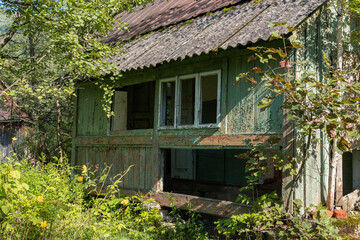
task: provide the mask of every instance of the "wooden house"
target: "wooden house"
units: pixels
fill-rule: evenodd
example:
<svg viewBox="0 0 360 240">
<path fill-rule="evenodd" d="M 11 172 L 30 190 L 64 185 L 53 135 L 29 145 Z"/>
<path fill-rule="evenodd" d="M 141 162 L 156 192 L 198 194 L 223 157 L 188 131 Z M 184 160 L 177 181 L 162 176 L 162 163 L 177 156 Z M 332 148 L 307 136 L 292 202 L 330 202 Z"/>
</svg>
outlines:
<svg viewBox="0 0 360 240">
<path fill-rule="evenodd" d="M 174 0 L 158 2 L 137 8 L 134 12 L 122 12 L 116 17 L 129 25 L 129 32 L 116 31 L 107 37 L 108 42 L 121 42 L 125 52 L 113 59 L 123 74 L 116 82 L 116 89 L 113 104 L 114 117 L 108 119 L 102 107 L 102 91 L 90 82 L 78 85 L 72 160 L 73 165 L 86 165 L 101 169 L 106 165 L 113 166 L 109 175 L 113 176 L 133 165 L 120 184 L 123 189 L 147 193 L 164 205 L 170 205 L 166 194 L 171 192 L 179 208 L 186 208 L 186 201 L 191 201 L 200 212 L 210 213 L 219 212 L 224 216 L 244 210 L 243 206 L 233 203 L 239 193 L 238 189 L 246 184 L 245 161 L 233 156 L 246 151 L 256 144 L 263 144 L 270 149 L 284 148 L 287 154 L 296 154 L 292 142 L 295 134 L 280 108 L 283 99 L 279 98 L 267 109 L 261 112 L 256 106 L 268 92 L 261 83 L 252 91 L 248 91 L 250 84 L 244 81 L 234 85 L 237 75 L 254 67 L 253 63 L 247 61 L 251 53 L 246 47 L 255 45 L 277 46 L 279 42 L 269 40 L 271 33 L 270 23 L 286 22 L 288 26 L 299 28 L 305 48 L 301 56 L 315 63 L 314 69 L 321 79 L 323 66 L 320 62 L 323 53 L 335 51 L 334 10 L 327 8 L 326 0 L 266 0 L 262 1 L 230 0 Z M 277 171 L 265 175 L 260 183 L 259 190 L 265 192 L 276 190 L 284 198 L 301 198 L 306 206 L 324 201 L 326 197 L 326 184 L 328 176 L 328 161 L 325 155 L 318 152 L 311 156 L 304 175 L 292 194 L 289 190 L 290 177 Z M 276 144 L 268 144 L 274 138 L 282 139 Z"/>
<path fill-rule="evenodd" d="M 16 149 L 14 145 L 14 141 L 18 137 L 18 133 L 24 130 L 26 125 L 30 122 L 26 114 L 20 111 L 18 107 L 14 101 L 9 99 L 4 102 L 0 101 L 0 156 L 1 162 L 6 162 L 10 158 L 11 158 Z M 8 87 L 6 83 L 0 80 L 0 92 L 5 91 Z"/>
</svg>

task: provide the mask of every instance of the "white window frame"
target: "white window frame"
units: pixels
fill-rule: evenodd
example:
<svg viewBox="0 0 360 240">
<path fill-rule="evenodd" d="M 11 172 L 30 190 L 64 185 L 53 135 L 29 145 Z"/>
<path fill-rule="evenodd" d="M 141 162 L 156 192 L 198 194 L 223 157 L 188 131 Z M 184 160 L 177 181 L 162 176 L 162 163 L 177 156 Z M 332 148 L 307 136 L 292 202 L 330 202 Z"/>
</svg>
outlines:
<svg viewBox="0 0 360 240">
<path fill-rule="evenodd" d="M 198 117 L 198 123 L 200 127 L 208 127 L 215 126 L 213 127 L 219 126 L 221 118 L 220 105 L 221 107 L 221 71 L 219 70 L 215 70 L 217 71 L 212 71 L 199 73 L 199 78 L 198 96 L 199 96 L 198 99 L 199 103 L 198 104 L 198 116 L 200 116 L 202 109 L 201 110 L 202 104 L 201 105 L 202 100 L 200 99 L 201 97 L 201 77 L 203 76 L 207 76 L 217 74 L 218 77 L 217 82 L 217 102 L 216 119 L 216 123 L 202 124 L 200 122 L 200 117 Z"/>
<path fill-rule="evenodd" d="M 177 124 L 176 125 L 177 128 L 183 128 L 198 127 L 198 98 L 199 98 L 198 94 L 198 90 L 199 74 L 187 74 L 189 75 L 184 75 L 178 76 L 178 80 L 177 95 L 178 102 L 177 100 L 178 105 L 176 105 L 177 116 L 179 116 L 176 120 Z M 195 100 L 194 105 L 194 123 L 192 124 L 182 125 L 180 124 L 181 118 L 181 80 L 190 79 L 191 79 L 194 78 L 195 80 L 195 84 L 194 95 L 195 93 L 194 100 Z"/>
<path fill-rule="evenodd" d="M 177 110 L 176 111 L 178 102 L 177 93 L 178 77 L 176 76 L 177 77 L 163 79 L 159 81 L 159 103 L 158 108 L 159 106 L 158 117 L 158 127 L 161 128 L 176 128 Z M 168 82 L 174 82 L 175 84 L 175 93 L 174 120 L 174 124 L 173 126 L 167 125 L 169 126 L 163 125 L 162 126 L 163 118 L 163 113 L 162 104 L 164 104 L 163 99 L 163 88 L 162 90 L 163 83 L 167 83 Z"/>
<path fill-rule="evenodd" d="M 216 71 L 211 71 L 192 74 L 182 75 L 178 75 L 174 77 L 170 78 L 161 79 L 159 82 L 158 121 L 158 129 L 168 129 L 197 128 L 220 127 L 221 113 L 221 70 L 214 70 Z M 218 77 L 217 82 L 217 102 L 216 119 L 216 123 L 204 124 L 200 124 L 201 104 L 201 76 L 207 76 L 212 75 L 216 73 Z M 181 117 L 181 85 L 180 81 L 183 79 L 188 79 L 191 78 L 195 78 L 195 95 L 194 120 L 194 124 L 180 125 Z M 168 126 L 162 125 L 163 121 L 163 111 L 162 107 L 163 101 L 163 93 L 162 84 L 168 82 L 175 82 L 175 98 L 174 121 L 174 126 Z"/>
</svg>

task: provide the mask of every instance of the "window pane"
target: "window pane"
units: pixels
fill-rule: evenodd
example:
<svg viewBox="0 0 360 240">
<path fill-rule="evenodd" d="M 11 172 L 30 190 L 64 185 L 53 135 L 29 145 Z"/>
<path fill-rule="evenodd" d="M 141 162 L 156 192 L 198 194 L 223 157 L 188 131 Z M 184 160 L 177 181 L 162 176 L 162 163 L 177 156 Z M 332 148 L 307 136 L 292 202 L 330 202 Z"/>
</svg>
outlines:
<svg viewBox="0 0 360 240">
<path fill-rule="evenodd" d="M 173 126 L 174 124 L 174 119 L 175 99 L 175 82 L 164 82 L 166 83 L 162 83 L 161 89 L 162 89 L 161 111 L 161 126 Z"/>
<path fill-rule="evenodd" d="M 195 102 L 195 78 L 191 78 L 187 79 L 182 79 L 180 83 L 181 83 L 181 98 L 180 117 L 181 115 L 180 121 L 180 125 L 190 125 L 194 124 L 194 120 Z"/>
<path fill-rule="evenodd" d="M 218 82 L 218 74 L 213 74 L 215 75 L 201 76 L 201 106 L 200 123 L 203 124 L 216 123 L 217 108 L 217 104 Z"/>
</svg>

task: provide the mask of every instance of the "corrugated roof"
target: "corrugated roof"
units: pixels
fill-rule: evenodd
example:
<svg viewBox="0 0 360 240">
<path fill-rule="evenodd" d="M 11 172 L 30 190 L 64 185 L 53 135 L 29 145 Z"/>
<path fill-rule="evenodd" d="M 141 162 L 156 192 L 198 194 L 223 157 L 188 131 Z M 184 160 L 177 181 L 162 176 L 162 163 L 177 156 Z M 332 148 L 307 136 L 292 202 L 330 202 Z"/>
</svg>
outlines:
<svg viewBox="0 0 360 240">
<path fill-rule="evenodd" d="M 218 10 L 211 14 L 207 14 L 196 17 L 189 21 L 185 21 L 175 24 L 163 29 L 150 32 L 146 35 L 123 44 L 123 47 L 127 52 L 115 57 L 113 60 L 118 64 L 119 70 L 124 71 L 154 66 L 173 60 L 180 60 L 204 53 L 210 52 L 218 48 L 224 50 L 230 47 L 244 46 L 250 43 L 254 43 L 260 40 L 265 40 L 269 39 L 272 29 L 267 26 L 271 23 L 280 22 L 286 22 L 288 26 L 295 27 L 327 0 L 266 0 L 256 4 L 253 2 L 241 2 L 229 11 Z M 132 13 L 131 18 L 135 18 L 137 13 Z M 173 0 L 170 2 L 176 2 L 180 0 Z"/>
<path fill-rule="evenodd" d="M 166 26 L 175 24 L 185 20 L 191 19 L 202 14 L 224 8 L 236 4 L 242 0 L 180 0 L 166 1 L 162 0 L 155 3 L 146 5 L 146 7 L 139 7 L 135 9 L 135 13 L 125 11 L 118 14 L 114 19 L 120 20 L 129 26 L 129 32 L 120 31 L 116 31 L 107 37 L 105 41 L 115 42 L 131 38 L 154 30 Z"/>
</svg>

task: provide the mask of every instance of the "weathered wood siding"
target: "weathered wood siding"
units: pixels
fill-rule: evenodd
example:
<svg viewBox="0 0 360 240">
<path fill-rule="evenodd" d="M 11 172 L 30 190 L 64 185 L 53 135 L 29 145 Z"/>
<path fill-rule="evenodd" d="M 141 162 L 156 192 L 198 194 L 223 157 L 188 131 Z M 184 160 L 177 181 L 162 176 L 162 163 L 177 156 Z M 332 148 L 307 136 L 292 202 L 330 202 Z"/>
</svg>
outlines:
<svg viewBox="0 0 360 240">
<path fill-rule="evenodd" d="M 76 108 L 76 126 L 73 141 L 73 164 L 78 165 L 85 164 L 102 170 L 105 165 L 112 166 L 111 177 L 134 165 L 123 180 L 122 187 L 129 189 L 150 190 L 161 190 L 161 177 L 162 173 L 161 148 L 218 149 L 237 149 L 249 149 L 252 144 L 264 143 L 273 136 L 281 136 L 282 128 L 282 120 L 281 99 L 277 100 L 271 107 L 262 112 L 257 109 L 257 104 L 268 92 L 264 91 L 264 87 L 260 84 L 255 91 L 248 92 L 250 85 L 243 80 L 234 86 L 236 76 L 242 71 L 248 71 L 254 66 L 246 61 L 250 53 L 247 49 L 232 49 L 215 54 L 203 55 L 182 61 L 167 63 L 157 68 L 127 72 L 117 81 L 117 87 L 149 81 L 156 81 L 154 125 L 154 129 L 148 130 L 110 131 L 110 122 L 102 108 L 102 91 L 92 84 L 86 84 L 79 87 Z M 158 124 L 159 80 L 180 75 L 210 71 L 221 70 L 221 121 L 219 127 L 212 128 L 172 129 L 158 129 Z M 234 161 L 233 165 L 243 167 L 243 163 L 239 165 Z"/>
<path fill-rule="evenodd" d="M 294 60 L 303 61 L 308 61 L 312 64 L 307 64 L 307 70 L 312 71 L 318 80 L 324 81 L 324 77 L 328 70 L 323 60 L 324 53 L 333 61 L 336 56 L 336 11 L 332 8 L 325 7 L 321 9 L 305 22 L 302 25 L 297 35 L 304 45 L 304 49 L 298 49 L 294 54 Z M 290 207 L 292 199 L 301 199 L 305 207 L 312 205 L 317 205 L 326 200 L 327 194 L 329 171 L 329 155 L 328 157 L 329 142 L 324 133 L 318 131 L 315 138 L 322 139 L 320 143 L 316 143 L 311 144 L 309 157 L 305 161 L 305 166 L 304 171 L 298 182 L 294 184 L 290 176 L 286 176 L 283 180 L 283 197 L 285 201 L 290 200 Z M 290 154 L 302 160 L 305 154 L 304 147 L 306 143 L 306 139 L 302 139 L 294 134 L 295 142 L 294 149 L 289 149 Z M 290 187 L 294 187 L 293 191 Z"/>
<path fill-rule="evenodd" d="M 119 179 L 119 174 L 123 173 L 126 169 L 130 168 L 129 172 L 123 176 L 120 186 L 130 189 L 156 189 L 155 185 L 157 181 L 158 165 L 155 161 L 154 153 L 151 147 L 135 147 L 95 146 L 83 146 L 76 148 L 76 158 L 75 165 L 88 165 L 92 166 L 92 170 L 98 171 L 98 173 L 104 170 L 106 166 L 110 167 L 109 172 L 109 177 L 107 180 L 107 184 L 111 184 L 115 181 L 114 177 L 117 176 L 116 179 Z"/>
<path fill-rule="evenodd" d="M 77 107 L 77 111 L 76 136 L 106 136 L 109 128 L 109 122 L 104 111 L 102 107 L 102 91 L 96 86 L 92 84 L 88 84 L 81 87 L 78 91 Z"/>
<path fill-rule="evenodd" d="M 270 108 L 260 110 L 257 106 L 262 99 L 270 94 L 268 90 L 264 87 L 262 83 L 258 84 L 253 91 L 249 91 L 249 88 L 254 87 L 254 85 L 242 80 L 234 86 L 235 80 L 239 73 L 248 71 L 252 68 L 255 67 L 254 62 L 248 62 L 249 55 L 245 55 L 238 57 L 233 57 L 229 59 L 229 75 L 226 88 L 227 88 L 226 94 L 227 98 L 226 114 L 227 118 L 226 127 L 226 133 L 231 134 L 241 134 L 248 133 L 252 134 L 269 133 L 278 133 L 282 132 L 282 111 L 280 108 L 282 101 L 281 97 L 276 99 Z"/>
</svg>

